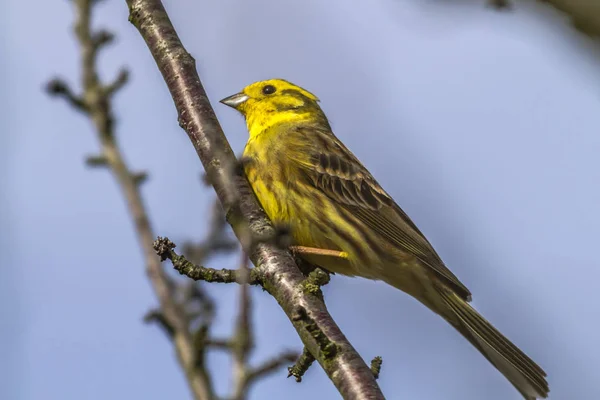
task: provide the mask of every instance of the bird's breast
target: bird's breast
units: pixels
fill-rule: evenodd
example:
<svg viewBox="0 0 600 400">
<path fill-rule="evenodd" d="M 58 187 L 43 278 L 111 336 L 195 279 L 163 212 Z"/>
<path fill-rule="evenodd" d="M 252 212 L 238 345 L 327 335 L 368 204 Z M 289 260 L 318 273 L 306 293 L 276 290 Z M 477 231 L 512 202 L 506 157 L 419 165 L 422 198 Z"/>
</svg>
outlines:
<svg viewBox="0 0 600 400">
<path fill-rule="evenodd" d="M 287 195 L 285 185 L 286 178 L 282 164 L 277 158 L 276 151 L 269 152 L 264 149 L 258 149 L 251 146 L 247 146 L 244 152 L 244 157 L 248 158 L 245 168 L 246 175 L 251 186 L 261 205 L 271 220 L 276 223 L 288 223 L 291 217 L 287 199 Z"/>
</svg>

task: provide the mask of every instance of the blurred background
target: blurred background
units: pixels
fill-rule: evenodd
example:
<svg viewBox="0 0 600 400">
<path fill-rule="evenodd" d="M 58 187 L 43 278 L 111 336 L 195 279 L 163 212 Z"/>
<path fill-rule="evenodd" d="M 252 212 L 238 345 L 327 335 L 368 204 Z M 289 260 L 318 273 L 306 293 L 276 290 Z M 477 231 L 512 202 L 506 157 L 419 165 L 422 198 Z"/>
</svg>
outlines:
<svg viewBox="0 0 600 400">
<path fill-rule="evenodd" d="M 600 274 L 597 252 L 600 235 L 600 47 L 597 41 L 577 30 L 565 15 L 538 2 L 518 2 L 509 10 L 499 11 L 480 2 L 403 0 L 303 2 L 253 1 L 163 1 L 187 50 L 196 58 L 200 76 L 235 152 L 241 151 L 248 135 L 241 116 L 216 102 L 254 81 L 280 76 L 317 93 L 337 135 L 351 148 L 429 238 L 446 263 L 473 292 L 473 306 L 547 371 L 552 399 L 600 399 L 597 370 L 600 366 L 598 281 Z M 191 399 L 171 343 L 157 327 L 144 324 L 141 318 L 158 303 L 143 270 L 144 264 L 123 198 L 109 172 L 85 168 L 83 158 L 99 149 L 90 121 L 63 102 L 48 98 L 43 89 L 48 79 L 60 75 L 78 88 L 80 69 L 78 46 L 72 33 L 73 3 L 61 0 L 32 2 L 5 1 L 1 17 L 0 174 L 0 398 L 10 400 L 59 399 Z M 329 311 L 366 361 L 379 354 L 384 360 L 379 383 L 388 399 L 520 399 L 510 384 L 473 348 L 446 323 L 406 295 L 381 283 L 336 276 L 324 290 Z M 125 0 L 105 0 L 94 10 L 94 25 L 114 32 L 119 40 L 100 54 L 101 77 L 111 79 L 123 64 L 132 69 L 131 81 L 116 98 L 117 135 L 131 168 L 149 171 L 150 180 L 141 187 L 156 233 L 176 241 L 200 240 L 206 232 L 214 192 L 200 183 L 201 165 L 184 132 L 179 128 L 173 102 L 143 40 L 127 19 Z M 301 341 L 274 300 L 259 289 L 252 289 L 257 347 L 252 359 L 258 362 L 285 349 L 301 350 Z M 315 364 L 298 385 L 282 369 L 253 387 L 250 398 L 325 399 L 340 397 L 321 369 Z M 208 285 L 217 306 L 214 333 L 225 335 L 231 331 L 237 303 L 236 286 Z M 209 353 L 217 391 L 225 394 L 231 383 L 231 361 L 224 353 Z M 594 10 L 572 9 L 582 17 L 578 25 L 593 34 Z M 238 256 L 212 258 L 207 266 L 235 268 Z"/>
</svg>

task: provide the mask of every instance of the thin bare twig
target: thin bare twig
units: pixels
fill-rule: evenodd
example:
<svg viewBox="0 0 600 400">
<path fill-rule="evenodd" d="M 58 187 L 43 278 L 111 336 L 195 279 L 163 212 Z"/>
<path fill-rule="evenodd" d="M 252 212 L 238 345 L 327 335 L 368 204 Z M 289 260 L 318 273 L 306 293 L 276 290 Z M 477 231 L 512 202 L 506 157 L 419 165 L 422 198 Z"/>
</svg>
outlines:
<svg viewBox="0 0 600 400">
<path fill-rule="evenodd" d="M 58 80 L 51 81 L 48 86 L 48 93 L 62 97 L 78 110 L 83 112 L 93 121 L 100 144 L 100 154 L 88 159 L 88 165 L 108 167 L 115 177 L 126 200 L 128 209 L 133 221 L 139 242 L 143 252 L 146 264 L 146 271 L 160 304 L 160 310 L 147 315 L 147 319 L 159 321 L 173 340 L 180 365 L 185 373 L 191 390 L 196 400 L 212 400 L 214 396 L 211 377 L 206 369 L 198 367 L 191 335 L 188 328 L 189 322 L 183 307 L 173 300 L 174 284 L 163 271 L 160 261 L 156 256 L 152 244 L 155 236 L 138 186 L 143 180 L 143 176 L 132 172 L 125 162 L 115 138 L 114 120 L 111 97 L 126 83 L 128 74 L 124 68 L 114 82 L 108 85 L 103 85 L 98 76 L 96 59 L 99 50 L 112 41 L 112 34 L 102 31 L 93 33 L 91 26 L 92 7 L 96 2 L 92 0 L 74 0 L 76 13 L 75 32 L 80 46 L 82 69 L 82 81 L 83 93 L 77 96 L 64 81 Z"/>
<path fill-rule="evenodd" d="M 280 248 L 274 243 L 263 242 L 253 245 L 247 238 L 274 235 L 274 229 L 258 204 L 246 180 L 234 166 L 238 164 L 212 109 L 195 67 L 195 61 L 184 48 L 160 0 L 126 0 L 130 11 L 129 18 L 144 39 L 158 66 L 172 95 L 179 117 L 179 124 L 187 133 L 224 208 L 227 218 L 243 247 L 256 266 L 263 286 L 278 302 L 294 326 L 307 349 L 314 355 L 344 398 L 349 399 L 384 399 L 371 370 L 345 337 L 328 312 L 321 298 L 303 289 L 304 277 L 288 251 Z"/>
<path fill-rule="evenodd" d="M 170 324 L 165 317 L 161 311 L 156 309 L 153 309 L 146 313 L 143 319 L 145 323 L 152 323 L 154 322 L 159 324 L 163 329 L 169 338 L 173 338 L 175 334 L 175 329 Z"/>
<path fill-rule="evenodd" d="M 162 262 L 168 258 L 172 262 L 174 269 L 183 275 L 185 275 L 194 280 L 200 280 L 208 282 L 221 283 L 234 283 L 255 285 L 260 283 L 258 271 L 255 269 L 250 269 L 248 278 L 238 270 L 224 269 L 219 270 L 196 265 L 187 260 L 183 255 L 178 255 L 173 249 L 177 246 L 167 238 L 158 237 L 154 242 L 153 247 Z"/>
<path fill-rule="evenodd" d="M 249 370 L 246 377 L 246 386 L 249 386 L 257 380 L 275 372 L 282 367 L 286 365 L 291 362 L 293 362 L 299 357 L 297 352 L 285 352 L 271 359 L 265 361 L 261 364 L 254 368 Z"/>
</svg>

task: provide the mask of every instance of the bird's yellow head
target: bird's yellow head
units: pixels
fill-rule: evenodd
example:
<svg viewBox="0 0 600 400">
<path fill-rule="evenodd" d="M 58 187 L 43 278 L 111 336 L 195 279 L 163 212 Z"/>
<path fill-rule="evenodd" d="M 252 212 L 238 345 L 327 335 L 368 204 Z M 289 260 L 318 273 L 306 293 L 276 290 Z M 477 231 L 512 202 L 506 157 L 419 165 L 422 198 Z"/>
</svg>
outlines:
<svg viewBox="0 0 600 400">
<path fill-rule="evenodd" d="M 311 120 L 325 118 L 318 104 L 319 99 L 312 93 L 283 79 L 272 79 L 253 83 L 247 86 L 240 92 L 219 101 L 235 109 L 245 116 L 251 139 L 268 129 L 283 123 L 296 123 L 306 120 Z"/>
</svg>

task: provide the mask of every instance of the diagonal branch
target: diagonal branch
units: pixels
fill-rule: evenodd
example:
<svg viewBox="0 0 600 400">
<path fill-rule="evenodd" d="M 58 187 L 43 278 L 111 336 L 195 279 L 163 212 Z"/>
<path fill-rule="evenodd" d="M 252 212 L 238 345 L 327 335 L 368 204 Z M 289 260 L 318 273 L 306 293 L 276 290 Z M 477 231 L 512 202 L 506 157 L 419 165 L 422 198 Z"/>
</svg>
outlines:
<svg viewBox="0 0 600 400">
<path fill-rule="evenodd" d="M 246 252 L 258 268 L 263 286 L 278 302 L 294 326 L 307 349 L 312 353 L 345 399 L 384 399 L 383 395 L 369 367 L 352 346 L 329 314 L 322 299 L 310 292 L 303 290 L 304 277 L 296 265 L 289 251 L 281 249 L 273 243 L 263 242 L 253 245 L 247 239 L 249 229 L 251 237 L 274 236 L 274 229 L 258 204 L 245 178 L 240 175 L 235 156 L 220 127 L 197 73 L 194 60 L 184 48 L 160 0 L 127 0 L 130 12 L 129 19 L 140 32 L 155 60 L 172 95 L 179 117 L 180 126 L 185 130 L 193 144 L 231 224 Z"/>
</svg>

